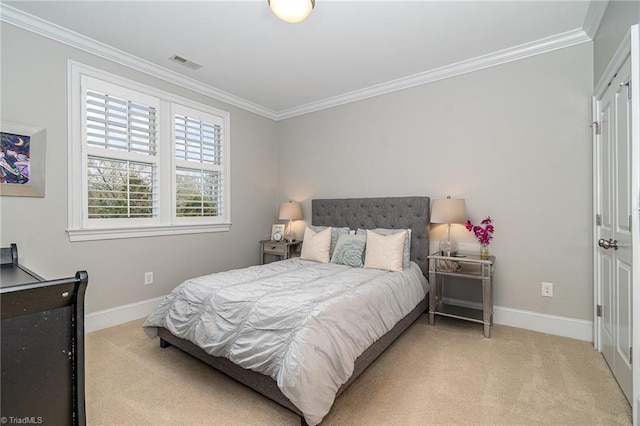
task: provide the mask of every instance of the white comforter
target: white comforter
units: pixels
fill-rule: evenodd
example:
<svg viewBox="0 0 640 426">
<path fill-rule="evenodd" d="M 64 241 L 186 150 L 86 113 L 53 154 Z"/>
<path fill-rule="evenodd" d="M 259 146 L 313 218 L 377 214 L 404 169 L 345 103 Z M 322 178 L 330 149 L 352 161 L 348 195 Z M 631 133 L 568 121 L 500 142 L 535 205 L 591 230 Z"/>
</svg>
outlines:
<svg viewBox="0 0 640 426">
<path fill-rule="evenodd" d="M 414 308 L 427 295 L 428 285 L 418 266 L 412 262 L 410 268 L 401 273 L 289 259 L 284 261 L 214 274 L 187 280 L 171 292 L 143 324 L 150 336 L 158 335 L 155 327 L 165 327 L 174 335 L 190 341 L 212 355 L 226 357 L 243 368 L 257 371 L 274 378 L 284 395 L 301 410 L 308 424 L 319 424 L 333 404 L 337 391 L 351 376 L 356 358 Z"/>
</svg>

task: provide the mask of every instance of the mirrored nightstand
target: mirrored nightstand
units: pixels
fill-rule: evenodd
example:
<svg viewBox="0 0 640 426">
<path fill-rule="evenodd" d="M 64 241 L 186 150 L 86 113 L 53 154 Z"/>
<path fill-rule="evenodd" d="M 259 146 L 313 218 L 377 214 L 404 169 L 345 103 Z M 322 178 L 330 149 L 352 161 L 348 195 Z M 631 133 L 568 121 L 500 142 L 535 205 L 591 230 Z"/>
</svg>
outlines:
<svg viewBox="0 0 640 426">
<path fill-rule="evenodd" d="M 458 257 L 443 256 L 438 252 L 429 256 L 429 281 L 431 285 L 429 295 L 429 323 L 434 326 L 435 320 L 435 314 L 484 324 L 484 336 L 490 338 L 490 328 L 493 323 L 493 298 L 492 291 L 495 256 L 491 256 L 487 259 L 481 259 L 479 255 L 469 254 L 462 254 Z M 478 309 L 448 304 L 444 302 L 443 293 L 444 288 L 451 277 L 475 281 L 482 286 L 482 308 Z"/>
</svg>

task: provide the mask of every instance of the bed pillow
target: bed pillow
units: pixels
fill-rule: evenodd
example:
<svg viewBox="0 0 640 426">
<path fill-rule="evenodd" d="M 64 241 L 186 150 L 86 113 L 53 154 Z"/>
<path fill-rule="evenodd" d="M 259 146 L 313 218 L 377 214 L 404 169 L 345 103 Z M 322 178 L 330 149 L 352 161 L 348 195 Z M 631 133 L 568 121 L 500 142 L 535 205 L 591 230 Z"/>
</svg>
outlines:
<svg viewBox="0 0 640 426">
<path fill-rule="evenodd" d="M 307 226 L 313 231 L 318 232 L 331 227 L 331 239 L 330 252 L 330 256 L 332 256 L 336 246 L 338 239 L 340 235 L 347 234 L 350 232 L 350 228 L 346 227 L 334 227 L 318 226 L 311 225 Z"/>
<path fill-rule="evenodd" d="M 331 258 L 331 263 L 340 264 L 355 267 L 363 267 L 363 258 L 366 242 L 366 235 L 358 235 L 344 234 L 339 236 L 336 246 Z"/>
<path fill-rule="evenodd" d="M 411 234 L 411 229 L 395 229 L 379 228 L 369 230 L 373 232 L 382 235 L 389 235 L 399 233 L 406 232 L 407 235 L 404 242 L 403 249 L 403 269 L 408 269 L 410 266 L 410 256 Z M 363 229 L 358 229 L 357 234 L 366 235 L 367 230 Z"/>
<path fill-rule="evenodd" d="M 395 233 L 388 235 L 383 235 L 367 230 L 366 233 L 366 246 L 364 268 L 371 268 L 384 270 L 394 272 L 402 272 L 403 247 L 407 234 L 406 232 Z"/>
<path fill-rule="evenodd" d="M 306 260 L 324 263 L 328 263 L 330 260 L 331 227 L 327 228 L 319 232 L 314 231 L 308 227 L 306 227 L 303 240 L 300 258 L 302 260 Z"/>
</svg>

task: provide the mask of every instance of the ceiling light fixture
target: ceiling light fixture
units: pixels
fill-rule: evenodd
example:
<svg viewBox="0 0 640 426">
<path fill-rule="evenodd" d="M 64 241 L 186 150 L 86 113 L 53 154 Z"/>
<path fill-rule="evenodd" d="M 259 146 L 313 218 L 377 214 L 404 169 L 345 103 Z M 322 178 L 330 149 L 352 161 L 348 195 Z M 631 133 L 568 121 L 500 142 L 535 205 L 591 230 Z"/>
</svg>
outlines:
<svg viewBox="0 0 640 426">
<path fill-rule="evenodd" d="M 268 0 L 269 6 L 274 14 L 280 19 L 289 23 L 297 23 L 306 19 L 311 13 L 315 5 L 315 0 Z"/>
</svg>

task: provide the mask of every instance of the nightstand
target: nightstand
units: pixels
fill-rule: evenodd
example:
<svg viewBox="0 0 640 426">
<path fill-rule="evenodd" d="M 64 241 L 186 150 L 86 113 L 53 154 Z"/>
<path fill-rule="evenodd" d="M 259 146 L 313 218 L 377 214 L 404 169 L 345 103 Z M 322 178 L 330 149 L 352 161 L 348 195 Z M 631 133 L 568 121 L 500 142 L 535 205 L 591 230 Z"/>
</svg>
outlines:
<svg viewBox="0 0 640 426">
<path fill-rule="evenodd" d="M 261 264 L 266 264 L 265 259 L 266 255 L 278 256 L 278 260 L 285 260 L 299 255 L 301 249 L 302 241 L 300 240 L 290 242 L 282 241 L 262 240 L 260 243 L 260 260 Z"/>
<path fill-rule="evenodd" d="M 487 259 L 481 259 L 479 255 L 469 254 L 463 254 L 459 257 L 443 256 L 438 252 L 429 256 L 429 281 L 431 285 L 429 295 L 429 322 L 432 326 L 435 322 L 435 314 L 484 324 L 484 336 L 490 338 L 490 328 L 493 322 L 493 306 L 492 285 L 495 256 L 491 256 Z M 464 307 L 445 303 L 443 296 L 443 290 L 449 277 L 456 277 L 478 283 L 482 286 L 482 304 L 481 308 Z"/>
</svg>

